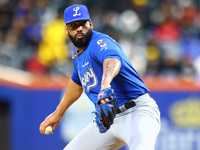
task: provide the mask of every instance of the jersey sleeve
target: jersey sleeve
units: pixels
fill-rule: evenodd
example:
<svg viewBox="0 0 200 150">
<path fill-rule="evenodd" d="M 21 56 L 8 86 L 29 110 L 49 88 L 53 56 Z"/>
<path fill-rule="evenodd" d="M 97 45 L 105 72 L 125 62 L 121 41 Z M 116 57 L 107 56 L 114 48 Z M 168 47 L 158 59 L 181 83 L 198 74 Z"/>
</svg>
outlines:
<svg viewBox="0 0 200 150">
<path fill-rule="evenodd" d="M 78 74 L 76 70 L 74 70 L 72 75 L 71 78 L 75 83 L 81 86 L 82 86 L 82 85 L 79 78 Z"/>
<path fill-rule="evenodd" d="M 110 39 L 111 38 L 105 37 L 104 38 L 100 38 L 96 40 L 96 43 L 94 43 L 94 47 L 93 54 L 94 52 L 93 56 L 94 56 L 96 60 L 100 61 L 102 64 L 103 62 L 106 58 L 117 58 L 121 63 L 121 58 L 119 53 L 120 49 L 115 41 Z"/>
</svg>

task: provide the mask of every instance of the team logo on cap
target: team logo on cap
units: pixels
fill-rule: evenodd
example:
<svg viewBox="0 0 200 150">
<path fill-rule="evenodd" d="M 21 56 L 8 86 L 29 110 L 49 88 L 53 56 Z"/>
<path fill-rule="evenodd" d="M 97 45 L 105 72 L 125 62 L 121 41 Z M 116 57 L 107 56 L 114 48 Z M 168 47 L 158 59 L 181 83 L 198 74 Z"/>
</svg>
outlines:
<svg viewBox="0 0 200 150">
<path fill-rule="evenodd" d="M 82 15 L 80 14 L 82 13 L 78 13 L 78 11 L 80 8 L 81 7 L 76 7 L 72 9 L 74 10 L 72 11 L 75 11 L 75 14 L 73 14 L 73 17 L 78 16 Z"/>
</svg>

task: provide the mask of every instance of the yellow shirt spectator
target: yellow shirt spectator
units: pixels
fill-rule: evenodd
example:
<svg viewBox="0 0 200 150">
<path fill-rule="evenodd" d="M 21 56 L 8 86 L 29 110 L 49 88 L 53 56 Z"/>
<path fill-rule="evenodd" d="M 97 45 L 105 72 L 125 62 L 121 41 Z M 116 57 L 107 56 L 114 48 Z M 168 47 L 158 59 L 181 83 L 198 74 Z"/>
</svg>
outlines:
<svg viewBox="0 0 200 150">
<path fill-rule="evenodd" d="M 57 19 L 55 20 L 43 28 L 42 37 L 42 41 L 39 45 L 38 52 L 38 58 L 40 62 L 46 66 L 48 66 L 52 65 L 52 63 L 56 62 L 62 64 L 67 61 L 68 57 L 68 49 L 66 44 L 67 36 L 64 30 L 65 23 L 64 23 L 63 19 Z"/>
</svg>

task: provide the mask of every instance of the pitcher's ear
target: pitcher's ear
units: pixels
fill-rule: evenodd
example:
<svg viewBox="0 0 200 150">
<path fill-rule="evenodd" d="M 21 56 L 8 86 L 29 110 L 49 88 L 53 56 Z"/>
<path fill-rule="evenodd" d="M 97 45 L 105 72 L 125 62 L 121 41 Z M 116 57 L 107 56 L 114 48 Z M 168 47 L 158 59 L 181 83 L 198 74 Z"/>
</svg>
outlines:
<svg viewBox="0 0 200 150">
<path fill-rule="evenodd" d="M 64 28 L 66 34 L 68 34 L 68 29 L 66 24 Z"/>
<path fill-rule="evenodd" d="M 93 24 L 91 20 L 89 20 L 89 23 L 92 30 L 93 28 Z"/>
</svg>

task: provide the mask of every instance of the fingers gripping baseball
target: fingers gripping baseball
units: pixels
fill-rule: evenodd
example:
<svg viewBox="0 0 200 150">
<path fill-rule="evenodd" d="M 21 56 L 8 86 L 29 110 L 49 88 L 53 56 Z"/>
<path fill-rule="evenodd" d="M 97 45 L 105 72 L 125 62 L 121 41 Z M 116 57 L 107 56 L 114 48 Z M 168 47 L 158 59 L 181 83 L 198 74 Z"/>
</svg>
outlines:
<svg viewBox="0 0 200 150">
<path fill-rule="evenodd" d="M 96 114 L 95 122 L 96 121 L 98 128 L 99 126 L 99 131 L 102 133 L 106 132 L 110 127 L 113 123 L 114 119 L 116 115 L 117 104 L 117 100 L 113 89 L 109 88 L 106 88 L 99 93 L 98 97 L 98 101 L 95 106 L 96 110 L 94 113 Z M 109 99 L 109 100 L 102 103 L 102 100 L 106 100 L 104 99 Z"/>
<path fill-rule="evenodd" d="M 52 126 L 52 131 L 49 132 L 51 133 L 52 135 L 54 131 L 60 122 L 61 121 L 61 117 L 57 116 L 55 112 L 51 114 L 47 117 L 45 119 L 40 125 L 39 132 L 40 130 L 41 134 L 46 134 L 45 129 L 50 129 L 49 126 Z"/>
</svg>

